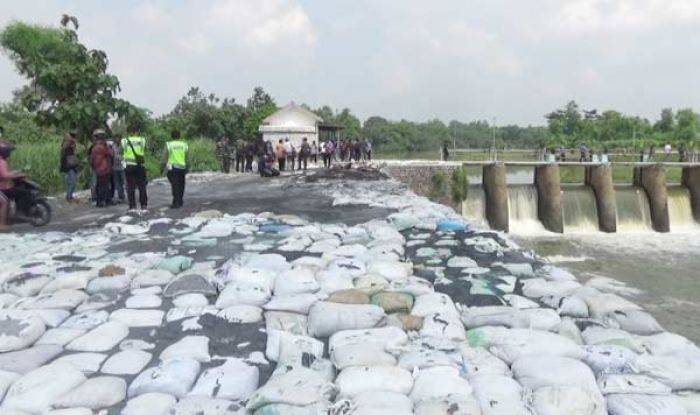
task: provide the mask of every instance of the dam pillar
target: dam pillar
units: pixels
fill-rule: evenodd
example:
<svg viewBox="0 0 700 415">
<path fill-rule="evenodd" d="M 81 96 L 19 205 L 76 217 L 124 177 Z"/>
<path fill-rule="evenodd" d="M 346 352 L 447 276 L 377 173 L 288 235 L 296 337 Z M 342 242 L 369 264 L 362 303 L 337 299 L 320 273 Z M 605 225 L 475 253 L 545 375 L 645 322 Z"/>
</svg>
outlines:
<svg viewBox="0 0 700 415">
<path fill-rule="evenodd" d="M 682 171 L 682 184 L 689 190 L 691 198 L 691 205 L 694 218 L 696 222 L 700 222 L 700 166 L 685 166 Z"/>
<path fill-rule="evenodd" d="M 507 232 L 509 231 L 508 193 L 506 177 L 506 168 L 504 163 L 488 164 L 483 166 L 483 176 L 482 180 L 485 197 L 486 217 L 491 228 L 497 230 Z"/>
<path fill-rule="evenodd" d="M 563 213 L 559 166 L 556 164 L 548 164 L 535 166 L 535 185 L 537 189 L 538 197 L 538 217 L 546 229 L 552 232 L 563 233 Z"/>
<path fill-rule="evenodd" d="M 635 185 L 643 188 L 646 192 L 649 201 L 652 226 L 655 231 L 660 232 L 670 232 L 670 224 L 668 206 L 668 201 L 665 166 L 658 164 L 655 165 L 637 166 L 634 173 Z"/>
<path fill-rule="evenodd" d="M 615 233 L 617 226 L 617 211 L 615 193 L 613 182 L 612 167 L 607 164 L 600 164 L 586 167 L 585 184 L 591 188 L 595 195 L 598 218 L 599 228 L 602 232 Z"/>
</svg>

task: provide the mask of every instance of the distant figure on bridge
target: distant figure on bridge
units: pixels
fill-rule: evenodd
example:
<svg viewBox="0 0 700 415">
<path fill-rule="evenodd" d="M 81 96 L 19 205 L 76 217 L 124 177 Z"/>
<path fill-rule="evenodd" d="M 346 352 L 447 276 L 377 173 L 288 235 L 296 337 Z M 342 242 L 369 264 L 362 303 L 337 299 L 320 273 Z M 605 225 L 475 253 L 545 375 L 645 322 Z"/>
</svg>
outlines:
<svg viewBox="0 0 700 415">
<path fill-rule="evenodd" d="M 448 146 L 447 142 L 444 142 L 442 147 L 441 150 L 441 160 L 444 161 L 448 161 L 449 157 L 449 153 Z"/>
<path fill-rule="evenodd" d="M 650 144 L 648 152 L 648 155 L 647 162 L 652 162 L 654 159 L 655 149 L 653 144 Z"/>
<path fill-rule="evenodd" d="M 228 136 L 224 136 L 217 142 L 216 149 L 216 153 L 218 158 L 220 158 L 221 168 L 222 172 L 228 174 L 230 171 L 230 167 L 233 150 Z"/>
<path fill-rule="evenodd" d="M 579 149 L 580 153 L 580 162 L 587 162 L 589 159 L 589 149 L 586 143 L 582 143 Z"/>
<path fill-rule="evenodd" d="M 671 144 L 667 143 L 664 147 L 664 152 L 665 156 L 664 161 L 668 161 L 670 157 L 672 152 L 672 148 Z"/>
</svg>

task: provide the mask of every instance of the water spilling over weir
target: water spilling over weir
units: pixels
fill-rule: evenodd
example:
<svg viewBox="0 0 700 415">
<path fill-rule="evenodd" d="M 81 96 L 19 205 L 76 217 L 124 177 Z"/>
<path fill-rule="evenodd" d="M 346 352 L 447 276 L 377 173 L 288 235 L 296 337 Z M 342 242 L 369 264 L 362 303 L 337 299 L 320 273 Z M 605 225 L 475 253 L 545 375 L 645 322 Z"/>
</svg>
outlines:
<svg viewBox="0 0 700 415">
<path fill-rule="evenodd" d="M 596 204 L 595 195 L 592 189 L 583 185 L 568 185 L 562 187 L 562 202 L 565 232 L 594 232 L 598 231 L 598 216 Z"/>
<path fill-rule="evenodd" d="M 508 188 L 508 203 L 509 223 L 512 230 L 517 229 L 519 233 L 536 233 L 545 231 L 544 227 L 538 217 L 538 197 L 537 188 L 533 185 L 515 185 Z"/>
<path fill-rule="evenodd" d="M 649 231 L 652 229 L 651 222 L 651 216 L 648 198 L 644 190 L 634 186 L 617 186 L 615 189 L 615 196 L 617 208 L 617 220 L 618 232 L 630 232 Z"/>
</svg>

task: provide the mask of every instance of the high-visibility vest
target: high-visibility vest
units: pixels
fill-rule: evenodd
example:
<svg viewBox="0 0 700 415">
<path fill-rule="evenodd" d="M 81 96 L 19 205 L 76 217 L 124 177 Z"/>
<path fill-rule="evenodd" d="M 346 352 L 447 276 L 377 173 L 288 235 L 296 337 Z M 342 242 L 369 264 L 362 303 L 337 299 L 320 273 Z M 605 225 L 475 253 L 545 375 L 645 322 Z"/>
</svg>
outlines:
<svg viewBox="0 0 700 415">
<path fill-rule="evenodd" d="M 168 154 L 168 168 L 187 169 L 187 162 L 188 144 L 181 140 L 173 140 L 166 143 Z"/>
<path fill-rule="evenodd" d="M 136 136 L 132 136 L 124 139 L 122 144 L 123 152 L 123 158 L 126 165 L 137 165 L 136 159 L 136 155 L 145 156 L 146 139 L 143 137 Z"/>
</svg>

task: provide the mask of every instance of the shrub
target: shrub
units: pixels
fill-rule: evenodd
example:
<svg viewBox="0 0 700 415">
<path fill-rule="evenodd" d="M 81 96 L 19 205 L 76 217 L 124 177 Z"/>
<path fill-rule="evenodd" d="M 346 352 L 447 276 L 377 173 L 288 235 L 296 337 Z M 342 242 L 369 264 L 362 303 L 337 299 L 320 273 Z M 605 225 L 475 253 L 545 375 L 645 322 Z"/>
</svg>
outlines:
<svg viewBox="0 0 700 415">
<path fill-rule="evenodd" d="M 467 171 L 463 166 L 453 172 L 450 182 L 450 192 L 453 202 L 460 203 L 466 200 L 468 192 L 469 185 L 469 181 Z"/>
</svg>

